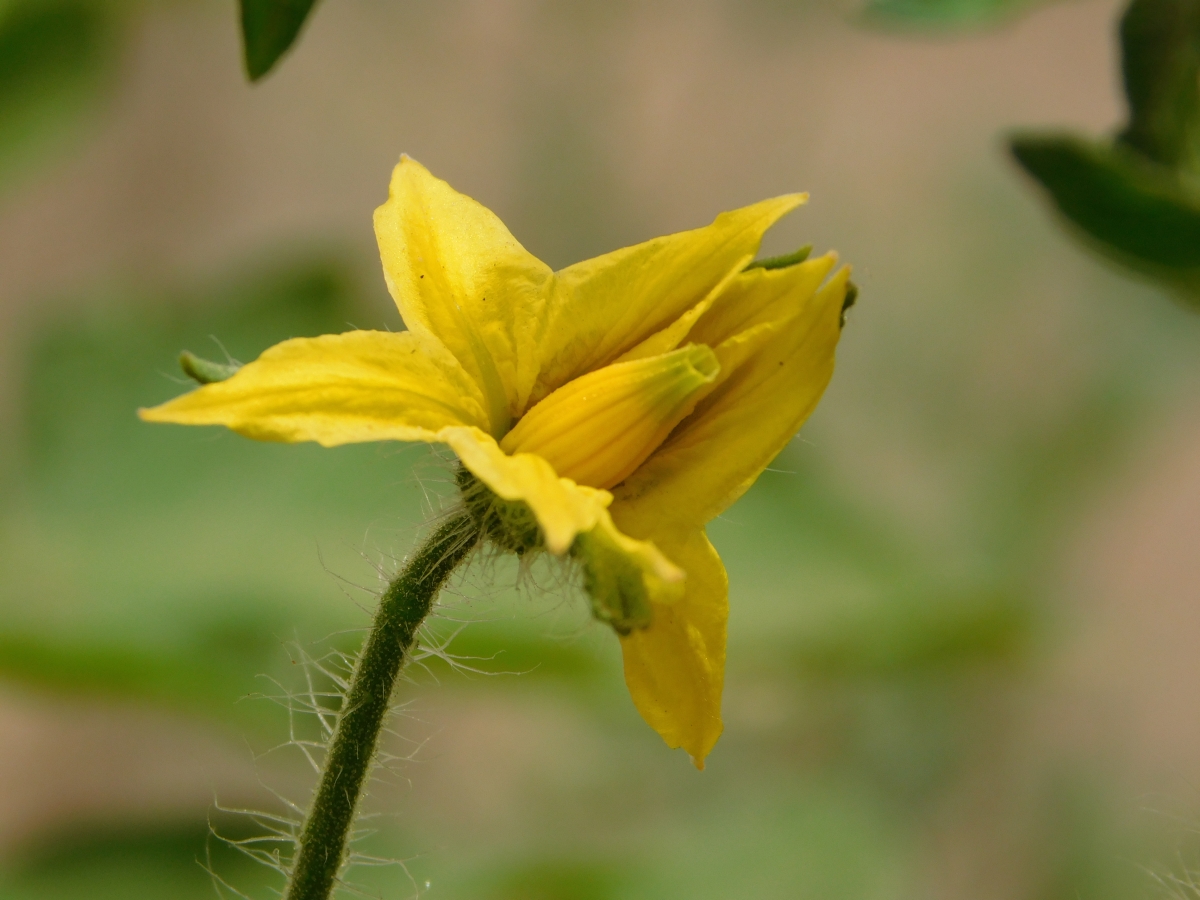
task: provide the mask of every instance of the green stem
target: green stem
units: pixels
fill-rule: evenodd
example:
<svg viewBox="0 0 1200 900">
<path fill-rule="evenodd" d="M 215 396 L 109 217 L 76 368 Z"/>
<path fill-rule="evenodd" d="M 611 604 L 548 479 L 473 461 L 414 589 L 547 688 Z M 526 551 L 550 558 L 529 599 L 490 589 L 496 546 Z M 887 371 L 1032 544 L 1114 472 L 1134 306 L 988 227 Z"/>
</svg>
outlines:
<svg viewBox="0 0 1200 900">
<path fill-rule="evenodd" d="M 479 531 L 466 516 L 456 517 L 439 528 L 417 552 L 382 595 L 373 625 L 355 668 L 327 756 L 317 793 L 301 834 L 298 851 L 286 894 L 286 900 L 328 900 L 346 853 L 347 840 L 369 772 L 396 678 L 415 640 L 415 632 L 429 613 L 441 587 L 478 541 Z"/>
</svg>

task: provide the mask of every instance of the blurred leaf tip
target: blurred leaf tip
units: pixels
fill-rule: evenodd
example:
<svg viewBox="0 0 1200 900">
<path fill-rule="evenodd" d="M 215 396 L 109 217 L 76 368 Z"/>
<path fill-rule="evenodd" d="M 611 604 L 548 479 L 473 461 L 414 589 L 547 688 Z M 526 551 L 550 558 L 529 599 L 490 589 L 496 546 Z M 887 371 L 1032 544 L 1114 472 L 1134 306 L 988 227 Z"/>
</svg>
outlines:
<svg viewBox="0 0 1200 900">
<path fill-rule="evenodd" d="M 220 363 L 204 359 L 186 350 L 180 354 L 179 363 L 184 373 L 198 383 L 202 385 L 226 380 L 234 375 L 240 368 L 240 364 L 232 363 Z"/>
<path fill-rule="evenodd" d="M 85 116 L 112 87 L 113 64 L 120 41 L 120 15 L 108 5 L 88 0 L 0 0 L 0 186 L 21 169 L 40 167 L 48 155 L 45 151 L 75 135 Z"/>
<path fill-rule="evenodd" d="M 1200 171 L 1200 10 L 1200 0 L 1133 0 L 1122 19 L 1120 29 L 1124 85 L 1129 107 L 1129 123 L 1118 137 L 1119 141 L 1164 166 Z"/>
<path fill-rule="evenodd" d="M 1040 184 L 1059 211 L 1100 252 L 1132 270 L 1148 275 L 1200 306 L 1200 0 L 1133 0 L 1122 18 L 1120 29 L 1125 87 L 1130 120 L 1113 141 L 1096 141 L 1065 133 L 1017 134 L 1010 139 L 1010 149 L 1017 162 Z"/>
<path fill-rule="evenodd" d="M 282 56 L 291 48 L 316 4 L 316 0 L 240 0 L 245 65 L 248 77 L 253 82 L 257 82 L 272 70 Z"/>
</svg>

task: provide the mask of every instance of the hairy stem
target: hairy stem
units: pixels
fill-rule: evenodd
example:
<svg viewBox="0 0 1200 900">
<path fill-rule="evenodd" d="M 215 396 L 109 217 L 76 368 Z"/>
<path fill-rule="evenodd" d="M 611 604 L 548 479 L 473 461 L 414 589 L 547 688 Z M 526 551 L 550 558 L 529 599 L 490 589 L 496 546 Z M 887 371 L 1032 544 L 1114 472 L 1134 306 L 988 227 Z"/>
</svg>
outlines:
<svg viewBox="0 0 1200 900">
<path fill-rule="evenodd" d="M 416 630 L 430 612 L 436 596 L 453 570 L 464 560 L 479 539 L 478 530 L 465 515 L 445 523 L 419 549 L 382 595 L 374 623 L 353 673 L 324 766 L 316 796 L 303 827 L 298 850 L 286 893 L 286 900 L 328 900 L 346 852 L 347 840 L 375 753 L 379 734 L 388 712 L 393 686 L 414 642 Z"/>
</svg>

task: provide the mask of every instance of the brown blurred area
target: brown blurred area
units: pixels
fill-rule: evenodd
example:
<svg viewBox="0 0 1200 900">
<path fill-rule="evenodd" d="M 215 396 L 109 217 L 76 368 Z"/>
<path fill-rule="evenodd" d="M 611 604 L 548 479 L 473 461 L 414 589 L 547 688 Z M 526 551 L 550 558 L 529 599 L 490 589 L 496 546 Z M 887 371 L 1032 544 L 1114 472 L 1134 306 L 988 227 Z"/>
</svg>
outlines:
<svg viewBox="0 0 1200 900">
<path fill-rule="evenodd" d="M 810 190 L 812 201 L 768 236 L 767 253 L 809 242 L 841 252 L 863 290 L 843 339 L 838 374 L 806 439 L 821 444 L 852 497 L 877 505 L 944 554 L 949 568 L 974 566 L 970 534 L 959 528 L 963 480 L 976 450 L 1022 422 L 1052 422 L 1108 344 L 1094 337 L 1091 314 L 1134 343 L 1146 309 L 1195 348 L 1200 328 L 1166 299 L 1107 270 L 1060 233 L 1006 157 L 1000 137 L 1015 126 L 1064 126 L 1095 134 L 1113 129 L 1122 114 L 1111 37 L 1118 6 L 1110 2 L 1059 2 L 987 33 L 936 37 L 889 34 L 853 26 L 845 7 L 776 1 L 577 4 L 500 0 L 432 4 L 347 0 L 322 4 L 293 54 L 259 87 L 243 82 L 231 3 L 147 5 L 120 62 L 119 87 L 83 142 L 0 197 L 0 431 L 19 434 L 27 332 L 45 317 L 87 315 L 85 285 L 201 279 L 243 264 L 254 250 L 287 244 L 342 247 L 357 261 L 373 307 L 359 327 L 399 326 L 377 269 L 370 213 L 384 199 L 389 170 L 402 151 L 497 212 L 529 249 L 555 266 L 709 220 L 719 211 L 781 192 Z M 1181 367 L 1170 400 L 1151 410 L 1110 478 L 1091 496 L 1043 581 L 1060 603 L 1028 664 L 979 676 L 971 747 L 911 835 L 915 867 L 873 896 L 992 899 L 1052 897 L 1040 873 L 1049 852 L 1040 803 L 1047 771 L 1094 771 L 1110 786 L 1105 802 L 1116 827 L 1185 834 L 1200 778 L 1200 431 L 1200 369 Z M 214 796 L 259 797 L 256 765 L 233 730 L 210 730 L 185 716 L 4 688 L 0 698 L 0 854 L 102 807 L 135 818 L 170 808 L 203 813 Z M 541 777 L 566 786 L 620 773 L 594 723 L 552 694 L 507 698 L 494 686 L 482 693 L 421 689 L 420 731 L 433 736 L 404 802 L 443 833 L 500 831 L 528 812 L 525 785 Z M 747 741 L 805 726 L 789 691 L 732 669 L 726 698 L 729 753 Z M 754 618 L 733 559 L 733 632 Z M 928 425 L 925 393 L 937 382 L 954 395 Z M 1120 298 L 1096 312 L 1095 295 Z"/>
</svg>

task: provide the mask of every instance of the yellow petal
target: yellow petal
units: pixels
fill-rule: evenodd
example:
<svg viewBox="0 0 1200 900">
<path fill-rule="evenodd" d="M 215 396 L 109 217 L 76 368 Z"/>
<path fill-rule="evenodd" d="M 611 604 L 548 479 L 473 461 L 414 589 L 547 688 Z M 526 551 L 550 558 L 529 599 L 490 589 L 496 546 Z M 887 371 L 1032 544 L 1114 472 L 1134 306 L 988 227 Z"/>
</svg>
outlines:
<svg viewBox="0 0 1200 900">
<path fill-rule="evenodd" d="M 844 267 L 776 334 L 706 398 L 649 460 L 617 489 L 614 516 L 622 529 L 639 538 L 671 529 L 695 527 L 712 519 L 741 495 L 788 442 L 815 407 L 831 377 L 849 271 Z"/>
<path fill-rule="evenodd" d="M 740 271 L 755 254 L 765 229 L 807 199 L 805 195 L 787 195 L 719 215 L 710 226 L 659 238 L 572 265 L 556 274 L 546 315 L 545 332 L 538 346 L 540 371 L 532 396 L 533 403 L 582 374 L 607 365 L 687 312 L 732 272 Z"/>
<path fill-rule="evenodd" d="M 687 335 L 687 340 L 714 347 L 761 322 L 774 320 L 798 314 L 802 306 L 817 290 L 836 264 L 838 256 L 832 252 L 789 267 L 771 270 L 758 267 L 739 273 L 720 294 Z"/>
<path fill-rule="evenodd" d="M 706 346 L 693 345 L 650 358 L 618 363 L 590 372 L 558 389 L 528 411 L 499 445 L 507 454 L 532 453 L 546 459 L 559 475 L 596 488 L 608 488 L 623 481 L 663 442 L 674 427 L 693 410 L 700 392 L 714 381 L 719 369 L 715 354 Z"/>
<path fill-rule="evenodd" d="M 355 331 L 344 334 L 292 339 L 270 348 L 226 381 L 209 384 L 152 409 L 138 411 L 143 420 L 197 425 L 218 423 L 254 439 L 291 442 L 315 441 L 325 446 L 376 440 L 431 441 L 442 428 L 487 424 L 480 390 L 442 346 L 410 333 Z"/>
<path fill-rule="evenodd" d="M 594 529 L 612 498 L 608 492 L 578 485 L 569 479 L 559 477 L 550 464 L 540 456 L 528 453 L 505 454 L 491 436 L 477 428 L 446 428 L 436 438 L 448 444 L 470 472 L 504 500 L 525 502 L 530 507 L 542 529 L 547 549 L 558 556 L 568 551 L 578 533 Z"/>
<path fill-rule="evenodd" d="M 822 281 L 836 263 L 836 254 L 831 254 L 785 269 L 770 270 L 758 268 L 742 273 L 721 297 L 715 307 L 692 331 L 689 337 L 712 344 L 721 369 L 720 375 L 707 395 L 698 401 L 694 419 L 699 422 L 711 406 L 720 400 L 718 388 L 786 329 L 793 328 L 804 312 L 811 309 L 811 302 Z"/>
<path fill-rule="evenodd" d="M 683 595 L 675 604 L 655 606 L 651 625 L 621 637 L 626 683 L 640 714 L 672 748 L 683 747 L 699 769 L 722 732 L 721 704 L 724 676 L 726 631 L 728 612 L 728 581 L 722 562 L 701 528 L 672 537 L 656 536 L 654 543 L 686 572 Z"/>
<path fill-rule="evenodd" d="M 740 270 L 732 270 L 698 303 L 665 328 L 651 335 L 620 356 L 616 362 L 636 360 L 668 352 L 678 347 L 693 331 L 697 323 L 740 276 Z M 713 343 L 705 340 L 696 340 L 692 343 L 703 344 Z"/>
<path fill-rule="evenodd" d="M 386 281 L 409 330 L 438 337 L 481 387 L 487 400 L 488 432 L 500 437 L 525 407 L 536 375 L 537 355 L 551 270 L 526 251 L 492 212 L 431 175 L 422 165 L 404 156 L 393 172 L 388 201 L 376 210 L 374 220 Z"/>
</svg>

